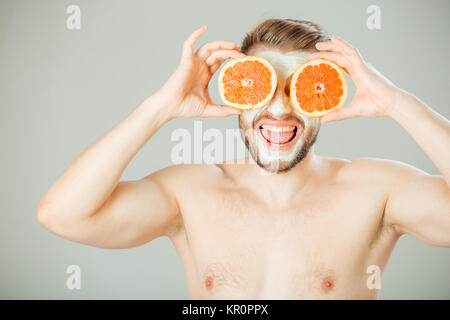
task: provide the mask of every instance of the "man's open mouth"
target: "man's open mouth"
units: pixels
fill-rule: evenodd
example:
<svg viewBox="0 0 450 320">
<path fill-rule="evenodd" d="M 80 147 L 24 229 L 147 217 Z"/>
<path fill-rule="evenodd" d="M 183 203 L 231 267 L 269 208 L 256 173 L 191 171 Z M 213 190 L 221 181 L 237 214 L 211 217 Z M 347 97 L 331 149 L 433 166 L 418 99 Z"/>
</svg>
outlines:
<svg viewBox="0 0 450 320">
<path fill-rule="evenodd" d="M 296 135 L 297 127 L 295 126 L 287 126 L 285 127 L 275 126 L 263 125 L 265 126 L 260 126 L 260 131 L 262 135 L 268 142 L 276 144 L 283 144 L 287 143 L 292 140 L 295 136 Z"/>
<path fill-rule="evenodd" d="M 260 134 L 264 141 L 266 145 L 269 149 L 274 149 L 282 151 L 286 151 L 294 144 L 298 137 L 298 132 L 301 127 L 298 123 L 289 121 L 290 122 L 282 121 L 264 121 L 264 120 L 259 123 L 259 130 Z"/>
</svg>

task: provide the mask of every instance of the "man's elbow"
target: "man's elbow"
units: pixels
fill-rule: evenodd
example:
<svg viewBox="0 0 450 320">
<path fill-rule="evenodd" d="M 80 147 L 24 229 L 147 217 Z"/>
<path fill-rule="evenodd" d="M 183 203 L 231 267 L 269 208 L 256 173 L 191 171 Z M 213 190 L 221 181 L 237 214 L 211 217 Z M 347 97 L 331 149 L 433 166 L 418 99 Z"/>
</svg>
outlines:
<svg viewBox="0 0 450 320">
<path fill-rule="evenodd" d="M 36 212 L 36 218 L 39 223 L 40 224 L 44 227 L 48 229 L 50 229 L 52 224 L 53 216 L 51 213 L 51 208 L 49 204 L 44 201 L 41 200 L 37 207 Z"/>
<path fill-rule="evenodd" d="M 70 227 L 70 223 L 74 224 L 75 221 L 63 213 L 68 210 L 63 210 L 63 207 L 47 200 L 48 199 L 43 198 L 39 203 L 36 210 L 36 218 L 39 224 L 45 228 L 57 234 L 61 233 L 65 233 L 68 228 Z"/>
<path fill-rule="evenodd" d="M 70 240 L 78 234 L 78 229 L 77 231 L 78 224 L 62 214 L 61 209 L 57 209 L 54 205 L 49 205 L 44 202 L 39 204 L 36 210 L 36 218 L 39 224 L 49 231 L 59 236 Z"/>
</svg>

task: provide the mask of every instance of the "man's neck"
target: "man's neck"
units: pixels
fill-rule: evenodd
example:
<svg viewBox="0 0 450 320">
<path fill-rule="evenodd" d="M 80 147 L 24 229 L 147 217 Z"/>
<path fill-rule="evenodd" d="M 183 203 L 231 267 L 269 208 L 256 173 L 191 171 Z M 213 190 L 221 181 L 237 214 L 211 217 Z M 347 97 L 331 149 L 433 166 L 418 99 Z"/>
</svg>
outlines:
<svg viewBox="0 0 450 320">
<path fill-rule="evenodd" d="M 248 161 L 250 165 L 246 169 L 244 173 L 239 177 L 241 181 L 247 185 L 252 190 L 259 195 L 276 202 L 284 202 L 289 200 L 293 194 L 297 194 L 303 190 L 312 180 L 317 171 L 318 160 L 318 156 L 314 154 L 314 147 L 311 147 L 306 157 L 301 160 L 296 166 L 287 172 L 273 173 L 260 168 L 254 160 L 250 157 Z"/>
</svg>

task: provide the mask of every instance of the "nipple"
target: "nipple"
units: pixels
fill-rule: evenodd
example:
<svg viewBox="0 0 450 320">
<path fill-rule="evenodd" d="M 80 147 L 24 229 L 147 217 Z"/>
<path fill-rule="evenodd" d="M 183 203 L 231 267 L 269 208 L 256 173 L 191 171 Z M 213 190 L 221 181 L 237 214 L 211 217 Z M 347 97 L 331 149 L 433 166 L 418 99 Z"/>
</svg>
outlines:
<svg viewBox="0 0 450 320">
<path fill-rule="evenodd" d="M 205 280 L 205 286 L 207 290 L 211 290 L 212 289 L 214 285 L 214 281 L 212 276 L 207 276 Z"/>
<path fill-rule="evenodd" d="M 322 290 L 326 293 L 327 293 L 333 290 L 335 283 L 335 281 L 330 277 L 325 277 L 322 281 L 322 286 L 321 284 Z"/>
</svg>

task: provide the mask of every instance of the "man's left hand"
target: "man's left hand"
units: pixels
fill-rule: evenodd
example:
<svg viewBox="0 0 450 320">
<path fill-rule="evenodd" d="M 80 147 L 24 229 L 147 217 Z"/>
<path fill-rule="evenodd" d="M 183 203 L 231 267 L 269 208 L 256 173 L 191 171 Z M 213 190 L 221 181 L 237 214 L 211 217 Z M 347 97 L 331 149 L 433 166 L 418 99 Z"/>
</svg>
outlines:
<svg viewBox="0 0 450 320">
<path fill-rule="evenodd" d="M 338 37 L 332 36 L 330 41 L 317 43 L 316 48 L 320 51 L 310 54 L 308 59 L 323 58 L 332 61 L 344 69 L 350 76 L 355 84 L 356 88 L 355 94 L 351 103 L 344 107 L 335 109 L 321 118 L 322 123 L 333 121 L 337 121 L 353 117 L 363 116 L 370 117 L 377 117 L 388 116 L 399 100 L 406 92 L 398 88 L 390 81 L 379 73 L 375 68 L 365 62 L 357 49 Z"/>
</svg>

